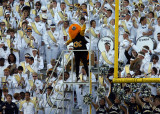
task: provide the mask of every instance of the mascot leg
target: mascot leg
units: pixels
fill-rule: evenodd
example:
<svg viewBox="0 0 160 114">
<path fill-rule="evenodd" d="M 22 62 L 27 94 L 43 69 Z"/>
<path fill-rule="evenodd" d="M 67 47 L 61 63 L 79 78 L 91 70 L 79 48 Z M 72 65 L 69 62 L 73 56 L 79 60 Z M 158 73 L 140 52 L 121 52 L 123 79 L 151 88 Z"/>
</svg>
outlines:
<svg viewBox="0 0 160 114">
<path fill-rule="evenodd" d="M 76 76 L 78 81 L 79 77 L 79 72 L 80 60 L 82 60 L 83 64 L 87 74 L 87 76 L 89 76 L 88 73 L 88 66 L 87 62 L 88 64 L 87 58 L 88 52 L 75 52 L 74 55 L 75 53 L 75 57 L 76 71 Z"/>
<path fill-rule="evenodd" d="M 81 58 L 86 72 L 87 74 L 87 76 L 89 76 L 88 71 L 88 63 L 87 65 L 88 61 L 87 60 L 88 52 L 82 52 L 81 54 Z"/>
<path fill-rule="evenodd" d="M 82 54 L 78 52 L 74 52 L 75 58 L 76 69 L 76 73 L 77 81 L 79 78 L 79 71 L 80 59 L 80 54 Z"/>
</svg>

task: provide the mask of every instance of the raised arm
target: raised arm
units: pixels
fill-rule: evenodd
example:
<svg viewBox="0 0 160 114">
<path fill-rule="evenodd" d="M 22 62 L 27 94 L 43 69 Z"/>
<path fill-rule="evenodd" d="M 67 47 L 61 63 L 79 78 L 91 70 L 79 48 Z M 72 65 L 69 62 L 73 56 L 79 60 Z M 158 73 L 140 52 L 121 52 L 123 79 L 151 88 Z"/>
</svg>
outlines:
<svg viewBox="0 0 160 114">
<path fill-rule="evenodd" d="M 93 107 L 97 110 L 99 106 L 96 104 L 92 102 Z"/>
<path fill-rule="evenodd" d="M 144 104 L 139 97 L 139 93 L 141 92 L 137 92 L 136 95 L 136 102 L 141 105 L 142 108 Z"/>
<path fill-rule="evenodd" d="M 111 101 L 109 100 L 107 96 L 105 96 L 105 98 L 110 108 L 112 105 L 113 105 Z"/>
<path fill-rule="evenodd" d="M 127 114 L 127 109 L 123 106 L 120 105 L 120 109 L 124 111 L 125 113 L 126 114 Z"/>
<path fill-rule="evenodd" d="M 86 27 L 86 23 L 85 25 L 84 23 L 81 29 L 80 35 L 83 36 L 84 36 Z"/>
</svg>

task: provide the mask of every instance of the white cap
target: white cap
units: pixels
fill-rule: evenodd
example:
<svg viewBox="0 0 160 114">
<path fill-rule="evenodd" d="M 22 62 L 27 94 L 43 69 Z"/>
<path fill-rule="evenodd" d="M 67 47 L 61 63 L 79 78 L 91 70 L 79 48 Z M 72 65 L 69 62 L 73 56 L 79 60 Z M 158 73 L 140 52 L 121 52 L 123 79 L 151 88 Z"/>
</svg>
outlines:
<svg viewBox="0 0 160 114">
<path fill-rule="evenodd" d="M 47 19 L 48 18 L 47 14 L 43 13 L 42 16 L 43 19 Z"/>
<path fill-rule="evenodd" d="M 5 12 L 6 16 L 8 14 L 10 14 L 9 10 L 6 10 Z"/>
<path fill-rule="evenodd" d="M 52 24 L 52 20 L 48 19 L 50 20 L 47 20 L 48 25 L 51 25 Z"/>
<path fill-rule="evenodd" d="M 38 51 L 38 49 L 36 48 L 32 48 L 32 51 Z"/>
<path fill-rule="evenodd" d="M 41 9 L 42 11 L 46 11 L 47 9 L 47 7 L 46 6 L 42 6 Z"/>
</svg>

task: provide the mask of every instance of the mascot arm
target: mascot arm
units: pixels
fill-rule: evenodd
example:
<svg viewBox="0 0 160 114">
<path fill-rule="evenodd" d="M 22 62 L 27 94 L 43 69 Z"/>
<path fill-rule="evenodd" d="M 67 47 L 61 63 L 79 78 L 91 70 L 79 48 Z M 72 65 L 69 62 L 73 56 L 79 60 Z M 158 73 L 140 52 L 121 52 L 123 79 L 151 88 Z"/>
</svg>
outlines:
<svg viewBox="0 0 160 114">
<path fill-rule="evenodd" d="M 72 41 L 71 37 L 66 43 L 66 45 L 70 44 Z"/>
<path fill-rule="evenodd" d="M 80 35 L 83 36 L 84 36 L 85 31 L 86 27 L 86 23 L 85 25 L 84 23 L 81 29 Z"/>
</svg>

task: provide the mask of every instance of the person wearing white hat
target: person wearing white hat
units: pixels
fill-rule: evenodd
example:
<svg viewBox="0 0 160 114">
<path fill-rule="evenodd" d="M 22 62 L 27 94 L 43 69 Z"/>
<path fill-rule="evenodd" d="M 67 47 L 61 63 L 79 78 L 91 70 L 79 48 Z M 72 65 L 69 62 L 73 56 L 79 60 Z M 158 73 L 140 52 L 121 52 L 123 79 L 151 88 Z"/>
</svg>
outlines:
<svg viewBox="0 0 160 114">
<path fill-rule="evenodd" d="M 56 25 L 55 24 L 51 24 L 50 26 L 51 30 L 46 31 L 46 32 L 43 38 L 44 42 L 46 46 L 45 48 L 46 52 L 46 58 L 48 65 L 50 63 L 51 59 L 57 59 L 59 52 L 59 43 L 58 45 L 59 39 L 59 33 L 60 32 L 56 31 Z"/>
<path fill-rule="evenodd" d="M 2 41 L 0 37 L 0 50 L 1 54 L 0 55 L 0 59 L 2 57 L 6 60 L 7 60 L 10 53 L 10 49 L 8 47 L 7 41 L 6 43 L 2 38 Z"/>
<path fill-rule="evenodd" d="M 41 8 L 41 12 L 42 11 L 47 11 L 47 7 L 46 6 L 42 6 Z M 42 13 L 43 13 L 44 12 L 42 12 Z"/>
<path fill-rule="evenodd" d="M 45 20 L 49 19 L 53 19 L 51 16 L 51 14 L 50 16 L 46 6 L 42 6 L 41 9 L 40 18 L 42 21 L 43 22 L 47 22 Z"/>
<path fill-rule="evenodd" d="M 127 32 L 124 32 L 123 37 L 124 39 L 121 43 L 120 41 L 119 50 L 119 61 L 124 61 L 122 62 L 127 63 L 127 59 L 125 55 L 124 56 L 125 49 L 127 49 L 128 48 L 130 43 L 127 39 L 129 39 L 129 32 L 125 31 Z"/>
<path fill-rule="evenodd" d="M 132 36 L 132 35 L 131 31 L 133 26 L 133 22 L 131 20 L 131 12 L 129 11 L 128 10 L 126 15 L 123 16 L 125 16 L 124 20 L 120 20 L 119 23 L 119 34 L 120 32 L 119 37 L 119 42 L 123 41 L 124 39 L 123 40 L 123 35 L 125 31 L 129 32 L 130 35 L 128 36 Z"/>
<path fill-rule="evenodd" d="M 16 29 L 17 28 L 17 24 L 15 18 L 11 16 L 11 14 L 9 10 L 6 10 L 5 13 L 5 18 L 4 16 L 5 20 L 4 18 L 3 22 L 4 20 L 7 25 L 7 28 L 11 28 Z"/>
<path fill-rule="evenodd" d="M 70 51 L 71 50 L 73 50 L 73 43 L 71 43 L 67 46 L 67 50 L 69 50 L 69 51 L 67 53 L 66 52 L 62 58 L 61 64 L 62 68 L 64 65 L 65 69 L 66 70 L 67 70 L 66 67 L 69 62 L 70 61 L 74 58 L 74 54 Z"/>
<path fill-rule="evenodd" d="M 46 20 L 48 19 L 48 15 L 46 13 L 42 13 L 42 22 L 46 23 L 47 21 Z"/>
<path fill-rule="evenodd" d="M 34 63 L 37 64 L 38 68 L 38 70 L 42 70 L 44 68 L 44 64 L 42 56 L 39 55 L 39 52 L 37 48 L 33 48 L 32 50 L 32 54 L 30 55 L 32 55 L 34 59 Z"/>
<path fill-rule="evenodd" d="M 29 57 L 32 56 L 28 53 L 27 52 L 24 56 L 24 58 L 25 60 L 21 62 L 20 63 L 18 66 L 22 66 L 23 68 L 23 73 L 27 72 L 26 71 L 26 66 L 30 65 L 29 64 Z"/>
</svg>

